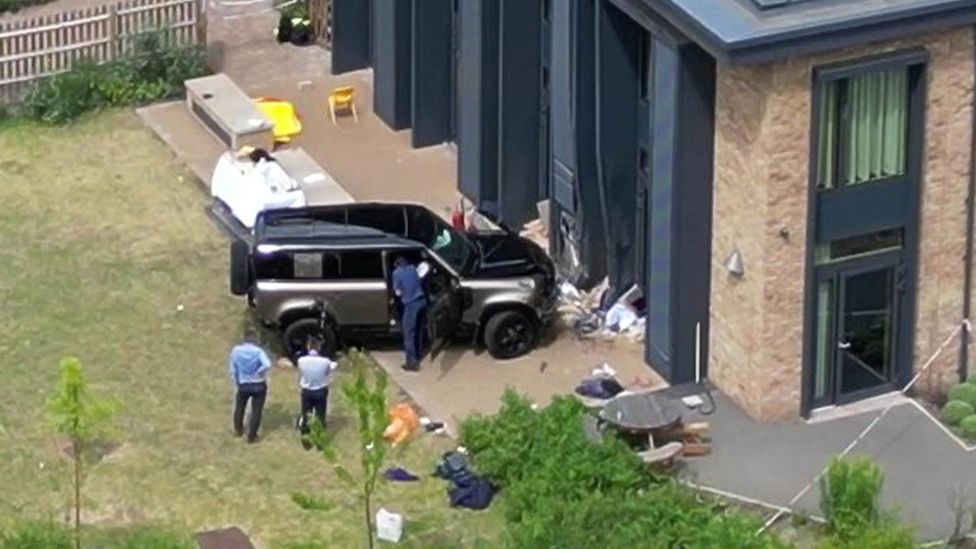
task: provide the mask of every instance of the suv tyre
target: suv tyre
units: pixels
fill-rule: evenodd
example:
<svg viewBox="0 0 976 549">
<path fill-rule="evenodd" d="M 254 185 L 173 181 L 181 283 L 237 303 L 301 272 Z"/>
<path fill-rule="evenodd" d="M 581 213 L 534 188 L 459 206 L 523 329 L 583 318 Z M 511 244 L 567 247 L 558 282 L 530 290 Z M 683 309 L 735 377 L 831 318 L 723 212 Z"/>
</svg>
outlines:
<svg viewBox="0 0 976 549">
<path fill-rule="evenodd" d="M 485 344 L 491 356 L 496 359 L 502 360 L 516 358 L 529 352 L 534 346 L 537 334 L 536 323 L 525 313 L 515 310 L 506 310 L 494 314 L 489 320 L 485 329 Z"/>
<path fill-rule="evenodd" d="M 284 332 L 284 341 L 287 354 L 294 362 L 303 354 L 305 343 L 309 337 L 321 338 L 322 346 L 319 351 L 321 355 L 334 359 L 338 346 L 336 333 L 331 327 L 327 326 L 321 331 L 319 318 L 303 318 L 290 323 Z"/>
</svg>

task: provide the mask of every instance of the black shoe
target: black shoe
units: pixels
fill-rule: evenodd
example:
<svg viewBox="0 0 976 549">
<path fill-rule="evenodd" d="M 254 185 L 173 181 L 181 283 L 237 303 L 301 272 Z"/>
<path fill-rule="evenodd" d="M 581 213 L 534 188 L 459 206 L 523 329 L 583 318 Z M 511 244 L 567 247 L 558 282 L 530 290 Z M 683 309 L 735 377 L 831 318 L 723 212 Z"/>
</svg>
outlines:
<svg viewBox="0 0 976 549">
<path fill-rule="evenodd" d="M 254 444 L 258 442 L 259 441 L 259 437 L 250 437 L 250 435 L 247 439 L 247 443 L 250 444 Z"/>
<path fill-rule="evenodd" d="M 239 438 L 243 436 L 243 431 L 237 432 L 239 431 L 235 431 L 234 433 L 234 437 Z"/>
<path fill-rule="evenodd" d="M 415 365 L 405 364 L 400 367 L 405 371 L 410 372 L 419 372 L 420 369 L 418 365 Z"/>
</svg>

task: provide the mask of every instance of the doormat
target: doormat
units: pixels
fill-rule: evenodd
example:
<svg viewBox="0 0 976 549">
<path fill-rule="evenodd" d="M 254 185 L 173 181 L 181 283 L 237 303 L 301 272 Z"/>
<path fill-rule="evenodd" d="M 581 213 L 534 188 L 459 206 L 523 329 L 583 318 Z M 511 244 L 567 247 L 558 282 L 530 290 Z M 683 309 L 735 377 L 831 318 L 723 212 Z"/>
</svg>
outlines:
<svg viewBox="0 0 976 549">
<path fill-rule="evenodd" d="M 200 549 L 256 549 L 248 536 L 238 527 L 229 528 L 199 532 L 194 536 Z"/>
</svg>

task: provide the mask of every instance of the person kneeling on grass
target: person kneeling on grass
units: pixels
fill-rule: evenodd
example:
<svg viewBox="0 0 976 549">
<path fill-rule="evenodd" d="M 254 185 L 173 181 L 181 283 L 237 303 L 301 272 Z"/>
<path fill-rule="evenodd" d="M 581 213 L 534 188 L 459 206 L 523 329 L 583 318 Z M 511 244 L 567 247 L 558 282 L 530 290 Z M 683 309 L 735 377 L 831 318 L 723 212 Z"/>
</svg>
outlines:
<svg viewBox="0 0 976 549">
<path fill-rule="evenodd" d="M 329 358 L 319 355 L 322 343 L 311 337 L 306 343 L 306 353 L 298 359 L 296 366 L 299 372 L 300 400 L 301 412 L 298 421 L 298 426 L 302 436 L 302 443 L 305 449 L 311 449 L 311 444 L 304 438 L 310 431 L 310 426 L 308 414 L 314 411 L 315 417 L 324 429 L 326 422 L 327 403 L 332 371 L 336 369 L 338 364 Z"/>
</svg>

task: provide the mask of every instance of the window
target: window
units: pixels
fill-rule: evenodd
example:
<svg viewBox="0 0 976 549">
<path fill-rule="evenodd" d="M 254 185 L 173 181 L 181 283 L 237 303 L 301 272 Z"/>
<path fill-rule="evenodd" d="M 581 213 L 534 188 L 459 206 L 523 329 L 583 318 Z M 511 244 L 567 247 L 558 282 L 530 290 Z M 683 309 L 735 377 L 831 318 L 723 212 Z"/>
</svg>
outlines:
<svg viewBox="0 0 976 549">
<path fill-rule="evenodd" d="M 342 278 L 354 280 L 381 280 L 384 278 L 381 255 L 379 251 L 348 251 L 342 254 Z"/>
<path fill-rule="evenodd" d="M 254 256 L 254 263 L 255 275 L 258 280 L 289 280 L 293 278 L 293 262 L 291 256 L 285 252 L 276 252 L 269 254 L 263 254 L 259 253 Z"/>
<path fill-rule="evenodd" d="M 824 82 L 820 84 L 817 182 L 819 191 L 848 186 L 906 174 L 909 98 L 909 67 L 899 67 Z"/>
<path fill-rule="evenodd" d="M 815 260 L 817 264 L 823 264 L 841 260 L 900 249 L 904 238 L 902 229 L 892 229 L 856 236 L 843 238 L 827 243 L 816 244 L 815 253 Z"/>
<path fill-rule="evenodd" d="M 321 279 L 323 274 L 323 256 L 319 253 L 297 253 L 293 255 L 294 269 L 294 277 L 297 279 Z"/>
<path fill-rule="evenodd" d="M 350 208 L 348 212 L 348 224 L 353 225 L 372 228 L 391 234 L 402 236 L 406 234 L 406 225 L 403 210 L 399 208 L 383 206 L 379 207 L 367 206 L 356 206 Z"/>
</svg>

